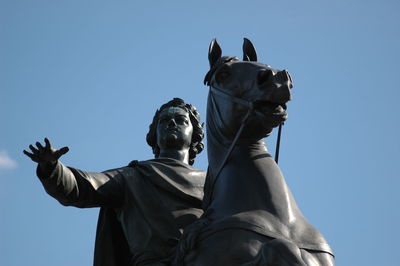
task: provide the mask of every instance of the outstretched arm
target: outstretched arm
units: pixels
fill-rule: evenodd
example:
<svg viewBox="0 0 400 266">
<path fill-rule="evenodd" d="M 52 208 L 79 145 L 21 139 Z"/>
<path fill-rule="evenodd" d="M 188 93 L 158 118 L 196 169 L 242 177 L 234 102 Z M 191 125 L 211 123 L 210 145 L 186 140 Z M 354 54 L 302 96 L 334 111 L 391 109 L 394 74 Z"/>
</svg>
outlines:
<svg viewBox="0 0 400 266">
<path fill-rule="evenodd" d="M 81 207 L 81 208 L 102 206 L 109 205 L 118 205 L 120 192 L 119 194 L 120 185 L 117 181 L 105 174 L 101 173 L 91 173 L 64 166 L 59 160 L 60 157 L 69 151 L 68 147 L 64 147 L 58 150 L 52 147 L 49 140 L 45 137 L 45 147 L 40 142 L 36 142 L 36 147 L 29 145 L 31 152 L 24 150 L 23 153 L 34 161 L 38 163 L 37 174 L 47 193 L 58 200 L 62 205 Z"/>
</svg>

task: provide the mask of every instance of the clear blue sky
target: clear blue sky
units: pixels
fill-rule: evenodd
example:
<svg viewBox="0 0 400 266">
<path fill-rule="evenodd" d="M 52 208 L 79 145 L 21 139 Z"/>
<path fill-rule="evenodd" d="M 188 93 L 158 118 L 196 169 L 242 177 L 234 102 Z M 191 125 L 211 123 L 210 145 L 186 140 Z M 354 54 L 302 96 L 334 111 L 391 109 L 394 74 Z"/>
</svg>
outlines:
<svg viewBox="0 0 400 266">
<path fill-rule="evenodd" d="M 400 53 L 400 2 L 394 0 L 280 1 L 255 0 L 249 1 L 108 1 L 0 0 L 0 264 L 6 266 L 82 266 L 91 265 L 98 210 L 64 207 L 45 193 L 35 175 L 35 164 L 21 153 L 30 144 L 47 136 L 57 147 L 69 146 L 70 152 L 61 159 L 65 164 L 90 171 L 100 171 L 125 165 L 131 160 L 152 158 L 151 150 L 145 142 L 145 135 L 156 108 L 173 97 L 180 97 L 196 105 L 204 118 L 205 114 L 207 89 L 201 82 L 208 69 L 207 50 L 212 38 L 217 37 L 225 55 L 241 55 L 242 37 L 249 37 L 255 44 L 260 60 L 275 67 L 288 69 L 294 78 L 293 100 L 288 107 L 289 119 L 284 128 L 280 162 L 281 168 L 302 210 L 309 221 L 323 233 L 335 251 L 338 265 L 400 265 L 398 254 L 399 239 L 400 167 L 399 71 Z M 207 169 L 207 157 L 203 152 L 195 164 L 198 168 Z M 270 149 L 274 152 L 275 135 L 266 140 Z"/>
</svg>

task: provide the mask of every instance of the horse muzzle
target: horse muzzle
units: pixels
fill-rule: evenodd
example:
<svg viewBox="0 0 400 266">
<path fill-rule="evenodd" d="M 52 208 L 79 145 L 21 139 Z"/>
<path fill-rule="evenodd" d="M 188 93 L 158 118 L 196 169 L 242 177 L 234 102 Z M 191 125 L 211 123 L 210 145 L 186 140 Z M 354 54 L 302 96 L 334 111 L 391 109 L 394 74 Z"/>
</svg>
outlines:
<svg viewBox="0 0 400 266">
<path fill-rule="evenodd" d="M 286 103 L 291 100 L 291 89 L 293 86 L 291 77 L 288 71 L 284 70 L 279 71 L 275 74 L 271 71 L 261 71 L 258 76 L 258 89 L 262 92 L 262 96 L 259 97 L 259 101 L 272 103 L 280 105 L 285 109 Z"/>
</svg>

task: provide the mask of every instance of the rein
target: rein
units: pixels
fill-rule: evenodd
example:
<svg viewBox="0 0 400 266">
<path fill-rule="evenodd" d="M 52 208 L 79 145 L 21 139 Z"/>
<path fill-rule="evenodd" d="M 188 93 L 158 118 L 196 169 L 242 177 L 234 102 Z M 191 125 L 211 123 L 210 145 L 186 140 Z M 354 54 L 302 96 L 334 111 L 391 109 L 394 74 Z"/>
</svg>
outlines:
<svg viewBox="0 0 400 266">
<path fill-rule="evenodd" d="M 211 92 L 216 94 L 217 95 L 230 100 L 233 102 L 243 105 L 249 108 L 248 109 L 248 110 L 241 122 L 241 125 L 234 138 L 226 154 L 225 155 L 223 160 L 216 173 L 212 186 L 213 187 L 220 173 L 225 165 L 237 142 L 247 122 L 250 115 L 253 111 L 254 110 L 253 103 L 234 96 L 228 94 L 214 87 L 209 87 L 211 88 Z"/>
<path fill-rule="evenodd" d="M 223 91 L 218 88 L 210 86 L 210 89 L 212 93 L 219 96 L 232 101 L 233 102 L 246 106 L 248 110 L 241 122 L 241 125 L 234 138 L 227 152 L 224 157 L 224 158 L 217 171 L 212 184 L 211 188 L 213 188 L 215 183 L 218 178 L 220 173 L 225 165 L 237 142 L 247 122 L 250 115 L 254 110 L 253 102 L 242 99 L 231 95 Z M 278 163 L 280 146 L 280 142 L 283 123 L 279 125 L 276 147 L 275 158 L 275 162 Z M 212 189 L 211 192 L 212 194 Z"/>
</svg>

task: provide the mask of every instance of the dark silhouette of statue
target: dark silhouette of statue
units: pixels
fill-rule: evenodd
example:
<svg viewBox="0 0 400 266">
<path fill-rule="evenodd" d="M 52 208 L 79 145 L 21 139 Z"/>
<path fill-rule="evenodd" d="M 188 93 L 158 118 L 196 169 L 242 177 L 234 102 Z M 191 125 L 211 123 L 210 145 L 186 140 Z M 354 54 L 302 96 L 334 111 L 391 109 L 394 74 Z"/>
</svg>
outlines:
<svg viewBox="0 0 400 266">
<path fill-rule="evenodd" d="M 94 262 L 95 266 L 169 265 L 169 258 L 174 254 L 176 246 L 184 229 L 202 214 L 201 206 L 202 202 L 205 173 L 192 167 L 195 156 L 203 150 L 203 130 L 199 115 L 195 108 L 177 97 L 161 106 L 154 117 L 147 136 L 147 142 L 153 149 L 155 159 L 144 161 L 132 161 L 128 166 L 99 173 L 88 172 L 65 166 L 58 160 L 61 156 L 68 152 L 68 148 L 54 149 L 46 137 L 44 146 L 36 141 L 36 147 L 29 145 L 31 152 L 24 151 L 33 161 L 38 163 L 37 174 L 47 193 L 66 206 L 73 206 L 81 208 L 94 207 L 101 207 L 97 229 Z"/>
<path fill-rule="evenodd" d="M 50 143 L 46 138 L 44 147 L 37 142 L 35 147 L 30 145 L 31 152 L 23 152 L 38 164 L 37 173 L 47 192 L 65 205 L 81 207 L 101 206 L 96 239 L 95 266 L 156 265 L 220 266 L 229 265 L 254 266 L 334 266 L 333 252 L 321 233 L 308 222 L 300 210 L 277 164 L 268 152 L 263 139 L 287 119 L 286 104 L 291 98 L 292 79 L 286 70 L 277 70 L 265 64 L 257 62 L 257 54 L 251 42 L 245 38 L 243 46 L 243 60 L 230 56 L 222 56 L 222 51 L 215 39 L 211 42 L 208 55 L 210 67 L 204 82 L 210 86 L 207 107 L 207 147 L 209 165 L 206 179 L 203 172 L 190 167 L 194 158 L 203 148 L 202 140 L 203 134 L 198 115 L 194 108 L 175 98 L 157 111 L 146 140 L 152 146 L 156 159 L 145 161 L 132 161 L 129 166 L 98 173 L 91 173 L 64 166 L 57 160 L 69 150 L 65 147 L 59 150 L 52 149 Z"/>
<path fill-rule="evenodd" d="M 309 224 L 301 212 L 278 166 L 267 150 L 263 138 L 269 135 L 273 129 L 285 121 L 287 117 L 286 104 L 291 98 L 292 81 L 288 72 L 274 69 L 267 65 L 257 62 L 257 54 L 251 42 L 246 38 L 243 47 L 243 62 L 234 56 L 221 56 L 222 51 L 215 39 L 211 42 L 208 56 L 210 63 L 210 69 L 205 78 L 205 83 L 210 86 L 207 108 L 207 147 L 209 166 L 206 180 L 203 204 L 205 213 L 200 219 L 188 227 L 180 241 L 175 264 L 182 265 L 242 265 L 291 266 L 298 265 L 327 266 L 334 265 L 332 251 L 324 238 L 313 226 Z"/>
</svg>

